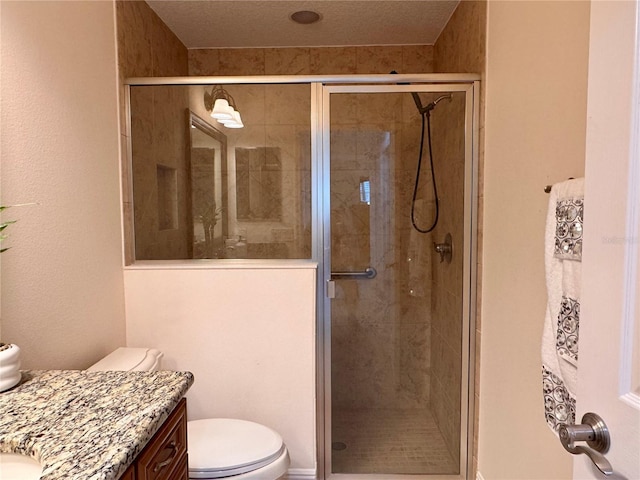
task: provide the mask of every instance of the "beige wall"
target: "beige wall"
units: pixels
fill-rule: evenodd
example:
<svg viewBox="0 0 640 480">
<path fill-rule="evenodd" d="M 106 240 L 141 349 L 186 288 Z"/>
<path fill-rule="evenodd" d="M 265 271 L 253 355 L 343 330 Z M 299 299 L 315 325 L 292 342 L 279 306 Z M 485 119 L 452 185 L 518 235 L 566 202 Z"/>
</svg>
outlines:
<svg viewBox="0 0 640 480">
<path fill-rule="evenodd" d="M 17 343 L 23 350 L 23 368 L 83 368 L 125 341 L 125 334 L 121 242 L 117 113 L 117 84 L 115 54 L 114 8 L 111 2 L 52 2 L 2 2 L 1 21 L 1 117 L 2 203 L 40 202 L 37 206 L 26 207 L 3 213 L 3 219 L 16 218 L 20 221 L 11 227 L 10 250 L 2 254 L 2 341 Z"/>
<path fill-rule="evenodd" d="M 287 267 L 262 268 L 249 264 L 242 266 L 198 269 L 192 264 L 182 269 L 164 269 L 156 264 L 153 269 L 138 269 L 134 267 L 125 271 L 127 314 L 127 346 L 152 346 L 164 352 L 163 367 L 174 370 L 188 370 L 195 374 L 195 383 L 187 394 L 189 418 L 226 417 L 248 419 L 271 427 L 282 435 L 291 455 L 290 472 L 312 477 L 315 472 L 316 455 L 315 442 L 315 266 L 307 262 L 298 262 Z"/>
<path fill-rule="evenodd" d="M 480 392 L 479 471 L 486 480 L 545 479 L 571 479 L 571 458 L 545 424 L 541 387 L 540 343 L 546 300 L 543 254 L 543 236 L 548 197 L 542 190 L 546 185 L 584 174 L 587 70 L 589 35 L 589 2 L 519 2 L 489 1 L 488 22 L 485 149 L 482 290 L 482 330 Z"/>
</svg>

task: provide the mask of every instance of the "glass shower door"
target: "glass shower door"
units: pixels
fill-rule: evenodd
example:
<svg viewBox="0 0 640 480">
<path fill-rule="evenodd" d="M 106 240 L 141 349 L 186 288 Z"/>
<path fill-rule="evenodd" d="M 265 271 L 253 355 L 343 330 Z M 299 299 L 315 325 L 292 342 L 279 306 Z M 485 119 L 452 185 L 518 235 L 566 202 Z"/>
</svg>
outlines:
<svg viewBox="0 0 640 480">
<path fill-rule="evenodd" d="M 432 245 L 450 232 L 459 246 L 464 244 L 465 126 L 465 92 L 455 92 L 430 112 L 435 169 L 440 199 L 438 226 L 429 234 L 420 233 L 412 227 L 412 208 L 417 225 L 430 225 L 437 215 L 427 138 L 425 136 L 420 178 L 416 189 L 416 169 L 419 158 L 422 118 L 410 93 L 339 92 L 330 94 L 330 262 L 333 297 L 330 307 L 330 426 L 328 443 L 331 474 L 454 475 L 461 473 L 462 392 L 463 270 L 462 256 L 442 267 Z M 442 96 L 443 92 L 419 94 L 423 106 Z"/>
</svg>

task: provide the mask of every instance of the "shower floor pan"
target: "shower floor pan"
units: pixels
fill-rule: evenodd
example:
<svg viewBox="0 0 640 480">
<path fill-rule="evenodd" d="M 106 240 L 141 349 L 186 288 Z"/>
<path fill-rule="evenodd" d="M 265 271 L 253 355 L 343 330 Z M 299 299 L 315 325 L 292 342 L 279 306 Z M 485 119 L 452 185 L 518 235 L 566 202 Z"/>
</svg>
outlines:
<svg viewBox="0 0 640 480">
<path fill-rule="evenodd" d="M 333 430 L 332 469 L 333 473 L 374 474 L 457 474 L 460 466 L 450 453 L 430 411 L 426 409 L 391 409 L 374 408 L 370 409 L 333 409 Z"/>
</svg>

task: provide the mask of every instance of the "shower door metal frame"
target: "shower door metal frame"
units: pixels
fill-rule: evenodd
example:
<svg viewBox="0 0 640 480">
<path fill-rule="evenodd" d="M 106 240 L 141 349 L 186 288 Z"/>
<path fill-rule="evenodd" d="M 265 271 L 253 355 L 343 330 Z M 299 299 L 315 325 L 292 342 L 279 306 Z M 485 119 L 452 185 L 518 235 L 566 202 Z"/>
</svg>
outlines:
<svg viewBox="0 0 640 480">
<path fill-rule="evenodd" d="M 461 400 L 462 422 L 461 441 L 461 474 L 441 476 L 446 480 L 466 479 L 473 469 L 472 461 L 473 441 L 476 292 L 477 209 L 478 204 L 477 175 L 478 168 L 479 74 L 450 74 L 294 75 L 232 76 L 133 77 L 125 80 L 125 132 L 131 132 L 130 91 L 131 86 L 159 85 L 311 84 L 311 125 L 312 227 L 312 260 L 317 262 L 316 327 L 316 411 L 317 479 L 385 479 L 438 480 L 436 475 L 361 475 L 331 474 L 330 451 L 330 434 L 326 436 L 327 417 L 329 432 L 331 415 L 330 322 L 331 307 L 326 294 L 326 282 L 330 275 L 330 228 L 329 113 L 329 94 L 334 93 L 355 93 L 466 92 L 465 149 L 464 270 L 464 297 L 468 299 L 463 308 L 463 356 L 463 380 Z M 131 160 L 131 138 L 129 134 L 127 141 L 127 159 Z M 274 260 L 253 260 L 257 264 L 272 264 Z"/>
<path fill-rule="evenodd" d="M 316 186 L 314 214 L 316 233 L 314 237 L 314 258 L 318 261 L 317 326 L 317 419 L 318 479 L 360 480 L 371 479 L 381 480 L 420 479 L 468 479 L 473 469 L 474 424 L 475 344 L 478 188 L 478 156 L 479 76 L 474 74 L 425 74 L 421 75 L 384 75 L 372 81 L 371 76 L 350 76 L 349 81 L 339 85 L 332 85 L 339 82 L 326 81 L 321 85 L 312 83 L 312 184 Z M 331 274 L 330 181 L 330 94 L 349 93 L 408 93 L 412 92 L 465 92 L 465 148 L 464 209 L 464 245 L 459 251 L 463 256 L 463 295 L 464 301 L 462 319 L 462 366 L 460 410 L 461 414 L 460 441 L 460 475 L 339 474 L 331 472 L 331 300 L 327 291 Z M 412 85 L 397 85 L 398 81 L 416 82 Z"/>
</svg>

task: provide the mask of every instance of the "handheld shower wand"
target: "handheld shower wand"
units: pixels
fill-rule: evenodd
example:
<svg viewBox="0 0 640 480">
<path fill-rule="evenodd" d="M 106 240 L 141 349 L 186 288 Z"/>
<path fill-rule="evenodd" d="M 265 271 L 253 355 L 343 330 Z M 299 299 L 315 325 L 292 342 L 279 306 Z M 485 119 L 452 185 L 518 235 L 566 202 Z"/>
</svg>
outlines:
<svg viewBox="0 0 640 480">
<path fill-rule="evenodd" d="M 452 92 L 440 96 L 425 106 L 423 105 L 418 92 L 411 92 L 412 96 L 421 117 L 422 126 L 416 175 L 411 206 L 411 222 L 414 229 L 421 233 L 428 233 L 434 230 L 438 222 L 439 216 L 439 201 L 437 189 L 432 148 L 431 133 L 430 113 L 440 101 L 447 99 L 451 102 L 453 98 Z M 418 193 L 422 164 L 425 136 L 425 128 L 426 126 L 428 144 L 431 175 L 431 180 L 435 203 L 435 212 L 432 224 L 427 228 L 422 228 L 418 225 L 415 217 L 416 203 Z M 394 69 L 390 74 L 398 74 Z"/>
<path fill-rule="evenodd" d="M 441 101 L 445 99 L 452 101 L 452 94 L 450 93 L 441 96 L 424 107 L 417 92 L 412 92 L 412 96 L 420 114 L 422 122 L 421 136 L 414 188 L 411 207 L 411 222 L 415 230 L 421 233 L 428 233 L 434 230 L 438 222 L 439 216 L 439 201 L 437 189 L 431 138 L 431 130 L 430 113 L 436 106 Z M 425 134 L 425 117 L 429 151 L 429 155 L 431 174 L 431 180 L 435 203 L 435 212 L 432 224 L 427 228 L 422 228 L 418 226 L 415 216 L 416 204 L 417 199 L 422 162 Z"/>
</svg>

